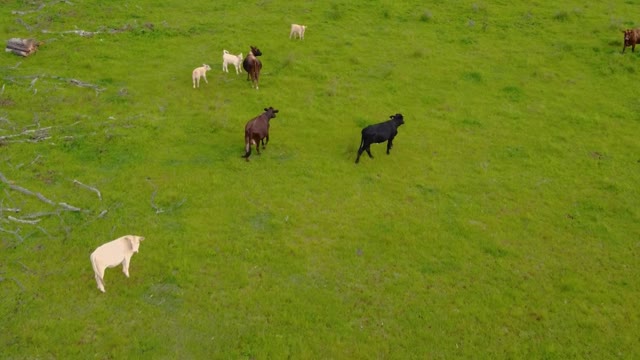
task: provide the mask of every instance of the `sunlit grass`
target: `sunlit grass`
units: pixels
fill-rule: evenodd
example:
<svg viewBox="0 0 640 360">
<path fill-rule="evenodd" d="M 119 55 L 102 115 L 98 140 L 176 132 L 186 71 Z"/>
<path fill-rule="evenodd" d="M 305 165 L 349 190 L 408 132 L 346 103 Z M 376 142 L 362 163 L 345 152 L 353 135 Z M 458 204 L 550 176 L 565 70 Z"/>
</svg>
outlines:
<svg viewBox="0 0 640 360">
<path fill-rule="evenodd" d="M 45 42 L 37 54 L 24 59 L 5 53 L 0 61 L 0 172 L 11 182 L 0 184 L 0 354 L 5 358 L 241 358 L 245 359 L 312 358 L 638 358 L 637 280 L 639 149 L 637 138 L 640 103 L 635 92 L 638 54 L 621 54 L 621 28 L 633 26 L 633 4 L 449 3 L 354 2 L 300 3 L 265 1 L 249 4 L 145 1 L 119 4 L 107 2 L 34 4 L 18 2 L 5 3 L 0 31 L 7 37 L 32 37 Z M 132 261 L 129 280 L 118 268 L 106 270 L 106 295 L 96 289 L 88 255 L 100 244 L 131 232 L 147 238 Z M 389 156 L 383 143 L 371 146 L 375 158 L 354 163 L 362 128 L 399 112 L 406 118 Z M 248 163 L 243 158 L 243 125 L 270 105 L 281 111 L 272 121 L 268 148 Z M 264 52 L 260 91 L 253 90 L 243 74 L 221 72 L 222 49 L 246 54 L 251 44 Z M 83 210 L 71 213 L 9 187 L 11 183 Z M 198 91 L 191 88 L 191 71 L 204 62 L 213 67 Z M 305 40 L 288 40 L 290 23 L 307 24 Z M 89 38 L 62 32 L 76 29 L 101 32 Z M 74 183 L 74 179 L 100 190 L 101 196 Z M 74 85 L 69 78 L 97 86 L 99 90 Z M 19 223 L 10 219 L 39 220 L 36 224 Z"/>
</svg>

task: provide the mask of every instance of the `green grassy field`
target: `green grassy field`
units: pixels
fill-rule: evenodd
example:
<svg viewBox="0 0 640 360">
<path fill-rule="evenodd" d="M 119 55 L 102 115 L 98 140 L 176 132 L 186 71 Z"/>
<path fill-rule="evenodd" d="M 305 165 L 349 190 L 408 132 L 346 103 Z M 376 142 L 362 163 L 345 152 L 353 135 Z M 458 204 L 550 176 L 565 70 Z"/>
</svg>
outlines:
<svg viewBox="0 0 640 360">
<path fill-rule="evenodd" d="M 640 224 L 640 100 L 639 94 L 640 53 L 622 50 L 622 29 L 640 26 L 637 0 L 614 3 L 437 1 L 432 3 L 385 1 L 234 1 L 142 1 L 130 2 L 0 1 L 0 31 L 4 38 L 33 38 L 44 42 L 37 53 L 25 59 L 6 52 L 0 58 L 0 242 L 0 359 L 422 359 L 467 358 L 631 359 L 640 358 Z M 97 246 L 128 233 L 147 237 L 131 262 L 129 280 L 116 268 L 107 270 L 105 295 L 97 290 L 88 256 Z M 389 156 L 384 145 L 372 145 L 374 160 L 365 155 L 354 165 L 361 127 L 384 120 L 398 112 L 406 117 Z M 271 122 L 270 143 L 261 155 L 244 162 L 244 124 L 270 105 L 281 111 Z M 252 89 L 244 74 L 221 72 L 222 49 L 246 55 L 251 44 L 263 50 L 260 90 Z M 190 71 L 204 63 L 211 65 L 207 83 L 193 90 Z M 291 22 L 308 25 L 303 41 L 288 39 Z M 69 212 L 60 202 L 82 209 Z"/>
</svg>

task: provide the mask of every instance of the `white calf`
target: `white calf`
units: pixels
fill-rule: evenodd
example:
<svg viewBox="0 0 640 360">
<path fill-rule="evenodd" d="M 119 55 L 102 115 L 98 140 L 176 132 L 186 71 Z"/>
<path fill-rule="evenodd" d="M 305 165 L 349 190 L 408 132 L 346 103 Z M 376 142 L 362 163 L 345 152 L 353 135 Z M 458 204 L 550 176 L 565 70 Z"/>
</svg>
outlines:
<svg viewBox="0 0 640 360">
<path fill-rule="evenodd" d="M 223 50 L 223 63 L 222 67 L 223 71 L 227 72 L 228 74 L 228 64 L 231 64 L 235 66 L 236 72 L 238 74 L 242 71 L 241 66 L 243 59 L 243 54 L 241 53 L 237 55 L 230 54 L 227 50 Z"/>
<path fill-rule="evenodd" d="M 198 87 L 199 89 L 199 82 L 201 77 L 203 77 L 206 83 L 208 83 L 206 76 L 206 71 L 207 71 L 211 70 L 210 66 L 206 64 L 202 64 L 204 65 L 193 70 L 192 74 L 193 86 L 194 88 Z"/>
<path fill-rule="evenodd" d="M 90 258 L 94 272 L 99 291 L 105 292 L 104 283 L 104 272 L 106 268 L 111 268 L 122 264 L 124 274 L 129 278 L 129 266 L 130 260 L 133 254 L 138 252 L 140 243 L 145 237 L 133 235 L 127 235 L 99 246 L 90 256 Z"/>
<path fill-rule="evenodd" d="M 295 24 L 291 24 L 290 39 L 291 39 L 293 35 L 294 40 L 296 35 L 301 39 L 304 39 L 304 34 L 307 26 Z"/>
</svg>

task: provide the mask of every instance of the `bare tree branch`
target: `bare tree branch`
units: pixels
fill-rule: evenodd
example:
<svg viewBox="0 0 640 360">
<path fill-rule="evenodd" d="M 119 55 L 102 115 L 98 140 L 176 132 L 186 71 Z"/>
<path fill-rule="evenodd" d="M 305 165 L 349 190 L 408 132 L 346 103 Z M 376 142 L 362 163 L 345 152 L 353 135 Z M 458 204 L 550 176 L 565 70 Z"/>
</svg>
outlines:
<svg viewBox="0 0 640 360">
<path fill-rule="evenodd" d="M 179 207 L 186 202 L 186 198 L 184 198 L 178 203 L 171 206 L 168 210 L 168 211 L 163 208 L 160 208 L 155 202 L 155 198 L 157 194 L 157 186 L 148 178 L 147 177 L 147 181 L 153 186 L 154 190 L 151 196 L 150 201 L 151 207 L 156 210 L 156 214 L 173 211 L 175 209 Z"/>
<path fill-rule="evenodd" d="M 36 224 L 41 221 L 41 219 L 31 220 L 29 220 L 19 219 L 12 216 L 8 216 L 7 218 L 12 221 L 25 224 Z"/>
<path fill-rule="evenodd" d="M 82 209 L 72 206 L 63 202 L 57 204 L 40 193 L 35 193 L 27 189 L 17 185 L 15 185 L 8 180 L 1 172 L 0 175 L 0 181 L 4 182 L 11 189 L 22 193 L 30 196 L 34 196 L 46 203 L 53 206 L 58 206 L 71 211 L 81 211 Z"/>
<path fill-rule="evenodd" d="M 55 5 L 59 3 L 65 3 L 72 6 L 74 5 L 73 3 L 67 0 L 60 0 L 56 1 L 53 1 L 48 4 L 43 3 L 39 5 L 38 9 L 33 10 L 29 10 L 23 11 L 15 10 L 11 12 L 14 15 L 25 15 L 30 13 L 34 13 L 40 11 L 45 7 L 47 6 L 51 6 Z"/>
<path fill-rule="evenodd" d="M 24 241 L 23 237 L 19 234 L 19 230 L 12 231 L 8 230 L 5 229 L 0 227 L 0 231 L 7 233 L 12 234 L 18 238 L 19 242 L 23 242 Z"/>
<path fill-rule="evenodd" d="M 79 186 L 92 191 L 96 193 L 100 201 L 101 199 L 102 201 L 101 193 L 97 188 L 90 186 L 84 184 L 75 179 L 74 178 L 73 183 Z"/>
</svg>

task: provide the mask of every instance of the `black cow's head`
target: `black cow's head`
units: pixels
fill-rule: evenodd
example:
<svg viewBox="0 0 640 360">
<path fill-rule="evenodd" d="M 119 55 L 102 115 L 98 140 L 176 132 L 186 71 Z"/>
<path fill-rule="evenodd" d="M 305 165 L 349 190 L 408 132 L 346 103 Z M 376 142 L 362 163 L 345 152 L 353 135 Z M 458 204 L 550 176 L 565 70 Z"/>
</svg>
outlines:
<svg viewBox="0 0 640 360">
<path fill-rule="evenodd" d="M 262 54 L 260 50 L 256 47 L 254 46 L 250 46 L 251 52 L 254 56 L 261 56 Z"/>
<path fill-rule="evenodd" d="M 390 119 L 394 120 L 396 122 L 397 126 L 404 124 L 403 115 L 399 113 L 390 116 Z"/>
<path fill-rule="evenodd" d="M 277 112 L 278 114 L 279 110 L 272 108 L 274 107 L 268 107 L 270 108 L 265 108 L 264 110 L 268 118 L 275 118 Z"/>
</svg>

